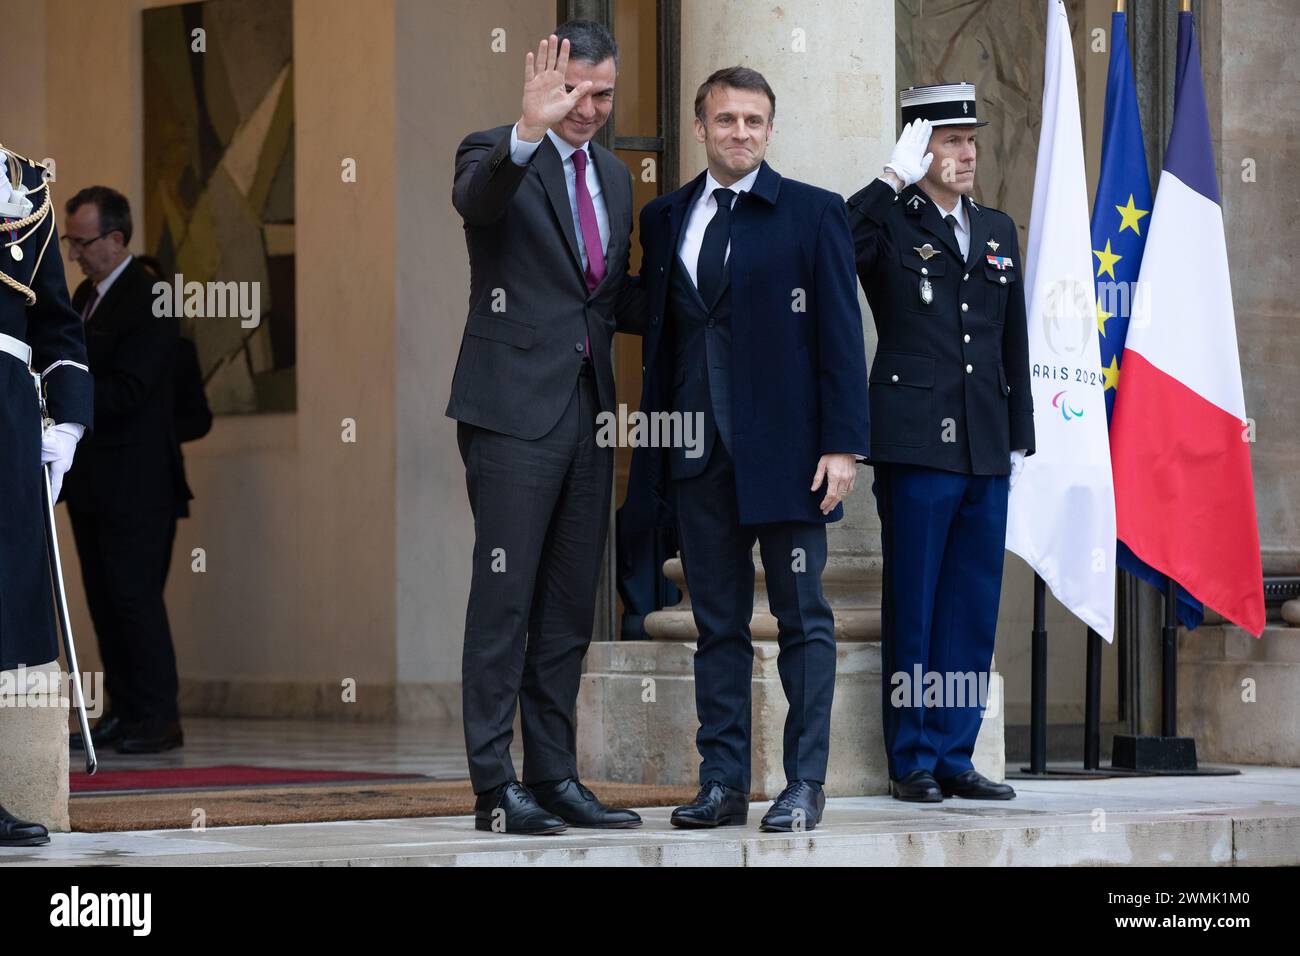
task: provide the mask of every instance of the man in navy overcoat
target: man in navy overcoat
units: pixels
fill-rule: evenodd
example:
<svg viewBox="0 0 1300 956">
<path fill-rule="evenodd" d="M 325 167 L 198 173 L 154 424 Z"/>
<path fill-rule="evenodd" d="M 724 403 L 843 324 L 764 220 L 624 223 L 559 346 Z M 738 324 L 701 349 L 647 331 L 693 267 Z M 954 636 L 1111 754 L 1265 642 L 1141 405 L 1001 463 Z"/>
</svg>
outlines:
<svg viewBox="0 0 1300 956">
<path fill-rule="evenodd" d="M 822 817 L 836 653 L 833 616 L 820 587 L 827 551 L 825 524 L 842 518 L 842 500 L 854 486 L 857 458 L 869 452 L 867 376 L 851 234 L 843 201 L 833 192 L 781 177 L 762 159 L 771 135 L 775 96 L 761 74 L 741 66 L 717 71 L 702 85 L 696 99 L 696 137 L 706 148 L 709 167 L 683 188 L 647 203 L 639 218 L 645 300 L 643 412 L 680 414 L 697 423 L 675 447 L 640 447 L 634 455 L 633 476 L 639 495 L 648 490 L 661 523 L 675 519 L 699 639 L 695 659 L 701 789 L 694 802 L 675 811 L 671 821 L 682 828 L 745 824 L 750 782 L 751 634 L 754 586 L 753 543 L 760 545 L 771 610 L 779 623 L 779 671 L 790 708 L 783 737 L 787 786 L 763 821 L 764 830 L 811 830 Z"/>
</svg>

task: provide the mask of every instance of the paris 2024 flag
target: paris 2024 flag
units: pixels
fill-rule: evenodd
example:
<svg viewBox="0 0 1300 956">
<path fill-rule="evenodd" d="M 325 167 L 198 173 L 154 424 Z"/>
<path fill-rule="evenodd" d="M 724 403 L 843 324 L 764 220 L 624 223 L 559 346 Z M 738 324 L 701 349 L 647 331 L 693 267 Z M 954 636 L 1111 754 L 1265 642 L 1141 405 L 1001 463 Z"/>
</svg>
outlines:
<svg viewBox="0 0 1300 956">
<path fill-rule="evenodd" d="M 1041 129 L 1024 269 L 1033 398 L 1036 453 L 1027 458 L 1009 499 L 1007 546 L 1032 566 L 1066 608 L 1109 642 L 1113 636 L 1115 564 L 1115 513 L 1104 384 L 1101 367 L 1086 175 L 1074 58 L 1066 12 L 1062 0 L 1048 0 L 1046 57 Z"/>
<path fill-rule="evenodd" d="M 1119 537 L 1142 561 L 1179 582 L 1196 598 L 1258 637 L 1265 620 L 1261 562 L 1246 418 L 1222 214 L 1193 19 L 1190 13 L 1179 14 L 1174 117 L 1169 144 L 1158 186 L 1116 392 L 1111 440 Z"/>
</svg>

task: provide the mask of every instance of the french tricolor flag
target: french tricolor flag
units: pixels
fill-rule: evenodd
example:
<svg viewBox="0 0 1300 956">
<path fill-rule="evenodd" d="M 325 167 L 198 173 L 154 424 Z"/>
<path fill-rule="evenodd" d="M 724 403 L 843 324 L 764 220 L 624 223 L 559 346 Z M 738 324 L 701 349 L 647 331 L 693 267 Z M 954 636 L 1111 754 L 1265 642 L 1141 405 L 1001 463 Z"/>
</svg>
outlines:
<svg viewBox="0 0 1300 956">
<path fill-rule="evenodd" d="M 1222 214 L 1194 25 L 1191 13 L 1179 14 L 1175 110 L 1171 136 L 1158 187 L 1118 383 L 1110 435 L 1118 535 L 1140 559 L 1183 585 L 1194 597 L 1258 637 L 1265 624 L 1262 571 L 1246 418 Z"/>
</svg>

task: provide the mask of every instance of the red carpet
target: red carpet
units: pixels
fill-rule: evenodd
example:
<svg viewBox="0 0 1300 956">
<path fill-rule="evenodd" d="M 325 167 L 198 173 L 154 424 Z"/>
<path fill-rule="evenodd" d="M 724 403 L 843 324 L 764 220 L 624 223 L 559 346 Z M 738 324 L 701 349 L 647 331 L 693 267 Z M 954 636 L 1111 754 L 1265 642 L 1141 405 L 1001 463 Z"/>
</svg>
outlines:
<svg viewBox="0 0 1300 956">
<path fill-rule="evenodd" d="M 163 790 L 245 786 L 350 782 L 380 780 L 419 779 L 419 774 L 407 774 L 291 769 L 234 765 L 221 766 L 135 770 L 101 770 L 92 776 L 82 772 L 70 773 L 70 790 L 73 794 L 123 790 Z"/>
</svg>

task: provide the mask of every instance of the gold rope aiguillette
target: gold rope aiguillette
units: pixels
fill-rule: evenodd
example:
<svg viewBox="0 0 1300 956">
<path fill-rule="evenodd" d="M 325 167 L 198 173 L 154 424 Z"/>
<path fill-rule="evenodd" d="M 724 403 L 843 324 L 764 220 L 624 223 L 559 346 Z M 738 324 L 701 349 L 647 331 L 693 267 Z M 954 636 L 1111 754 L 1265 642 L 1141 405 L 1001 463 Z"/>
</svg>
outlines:
<svg viewBox="0 0 1300 956">
<path fill-rule="evenodd" d="M 20 250 L 20 246 L 44 221 L 52 208 L 51 193 L 47 180 L 42 177 L 42 184 L 33 191 L 44 189 L 45 195 L 42 204 L 26 217 L 2 224 L 5 232 L 16 232 L 31 226 L 27 232 L 15 239 L 4 243 L 6 250 L 12 247 Z M 8 162 L 10 182 L 22 185 L 22 170 L 21 161 L 25 158 L 0 144 L 0 151 Z M 37 297 L 35 291 L 0 269 L 0 282 L 23 295 L 29 307 L 35 304 Z M 54 230 L 51 224 L 32 269 L 32 277 L 37 274 Z M 26 161 L 35 167 L 40 166 L 30 160 Z"/>
</svg>

